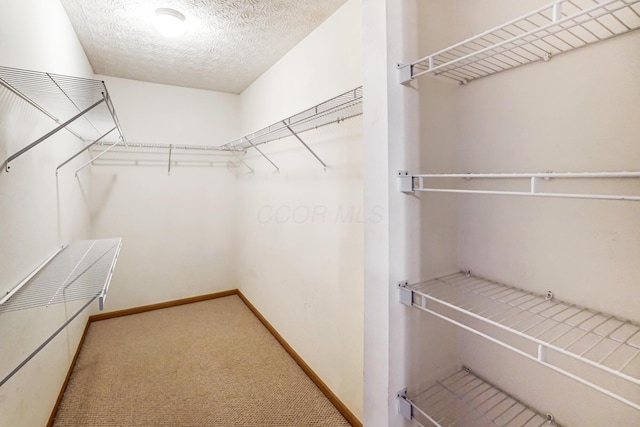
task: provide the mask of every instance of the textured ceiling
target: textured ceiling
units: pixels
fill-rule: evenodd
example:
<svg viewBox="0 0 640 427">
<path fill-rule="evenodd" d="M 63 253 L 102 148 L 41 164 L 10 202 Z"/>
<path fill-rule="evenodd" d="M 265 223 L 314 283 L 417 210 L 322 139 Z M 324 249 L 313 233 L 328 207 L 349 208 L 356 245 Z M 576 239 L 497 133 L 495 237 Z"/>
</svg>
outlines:
<svg viewBox="0 0 640 427">
<path fill-rule="evenodd" d="M 346 0 L 94 0 L 61 0 L 95 73 L 137 80 L 235 93 L 241 92 L 343 4 Z M 155 10 L 161 7 L 174 8 L 182 13 L 188 26 L 187 34 L 177 39 L 168 39 L 157 33 L 151 23 Z"/>
</svg>

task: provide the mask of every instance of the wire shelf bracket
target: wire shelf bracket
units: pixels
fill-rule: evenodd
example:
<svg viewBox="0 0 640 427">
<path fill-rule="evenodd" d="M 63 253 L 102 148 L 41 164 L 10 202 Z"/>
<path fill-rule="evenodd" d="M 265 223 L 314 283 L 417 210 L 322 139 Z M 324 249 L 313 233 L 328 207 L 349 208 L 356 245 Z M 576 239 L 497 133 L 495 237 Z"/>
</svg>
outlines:
<svg viewBox="0 0 640 427">
<path fill-rule="evenodd" d="M 117 128 L 121 142 L 125 140 L 120 123 L 111 99 L 104 82 L 97 80 L 67 76 L 0 66 L 0 86 L 4 87 L 42 112 L 58 124 L 55 128 L 10 156 L 4 162 L 5 171 L 10 172 L 10 163 L 63 129 L 69 131 L 84 142 L 93 141 L 101 134 L 104 139 L 106 129 Z"/>
<path fill-rule="evenodd" d="M 415 420 L 423 426 L 445 427 L 454 425 L 459 426 L 501 426 L 526 427 L 559 426 L 551 413 L 543 414 L 533 409 L 471 372 L 469 368 L 463 368 L 455 373 L 435 382 L 433 386 L 411 397 L 407 396 L 407 389 L 403 389 L 397 394 L 398 404 L 398 412 L 405 418 L 409 420 Z"/>
<path fill-rule="evenodd" d="M 410 175 L 405 171 L 397 171 L 399 182 L 399 191 L 406 193 L 412 193 L 416 191 L 425 192 L 494 195 L 525 196 L 555 198 L 588 199 L 629 201 L 640 201 L 640 195 L 624 194 L 578 193 L 546 192 L 540 191 L 540 182 L 543 181 L 566 179 L 564 180 L 589 179 L 640 179 L 640 172 L 635 171 L 631 172 L 624 171 L 620 172 L 557 172 L 535 173 L 498 173 L 426 174 Z M 483 190 L 456 188 L 445 188 L 425 185 L 427 181 L 438 179 L 457 179 L 470 180 L 474 179 L 495 180 L 528 180 L 527 191 Z"/>
<path fill-rule="evenodd" d="M 554 56 L 627 33 L 640 28 L 640 0 L 602 0 L 597 2 L 590 0 L 556 0 L 546 6 L 413 62 L 405 64 L 397 64 L 399 80 L 401 84 L 405 84 L 422 75 L 428 74 L 439 75 L 465 84 L 473 80 L 533 62 L 547 61 Z"/>
<path fill-rule="evenodd" d="M 475 276 L 468 272 L 462 272 L 410 285 L 400 282 L 401 302 L 424 311 L 551 369 L 635 409 L 640 411 L 640 403 L 637 398 L 640 387 L 640 325 L 614 316 L 553 299 L 553 294 L 539 295 Z M 586 367 L 596 370 L 614 380 L 621 380 L 632 388 L 631 399 L 596 382 L 602 382 L 602 377 L 595 382 L 578 374 Z M 497 339 L 494 333 L 479 329 L 477 325 L 471 326 L 467 322 L 478 320 L 497 334 L 507 332 L 508 343 L 505 339 Z M 557 357 L 550 359 L 549 354 L 579 363 L 579 367 L 556 363 Z"/>
</svg>

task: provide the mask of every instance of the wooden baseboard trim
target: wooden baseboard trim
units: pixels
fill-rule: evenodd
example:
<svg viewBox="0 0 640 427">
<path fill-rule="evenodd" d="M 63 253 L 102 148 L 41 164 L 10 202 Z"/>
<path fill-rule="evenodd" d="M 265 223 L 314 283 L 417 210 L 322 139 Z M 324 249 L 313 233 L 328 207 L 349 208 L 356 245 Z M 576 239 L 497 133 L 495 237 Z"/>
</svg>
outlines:
<svg viewBox="0 0 640 427">
<path fill-rule="evenodd" d="M 79 356 L 80 352 L 88 331 L 91 321 L 88 319 L 72 360 L 64 381 L 61 387 L 60 391 L 53 408 L 48 421 L 47 427 L 52 427 L 59 407 L 73 371 L 77 360 Z"/>
<path fill-rule="evenodd" d="M 156 310 L 187 304 L 209 300 L 238 294 L 238 289 L 234 289 L 192 297 L 176 300 L 169 301 L 127 309 L 93 315 L 89 317 L 89 322 L 104 320 Z"/>
<path fill-rule="evenodd" d="M 357 427 L 362 427 L 362 423 L 319 377 L 303 359 L 287 342 L 246 297 L 239 290 L 237 294 L 245 304 L 268 330 L 316 385 L 352 426 Z"/>
</svg>

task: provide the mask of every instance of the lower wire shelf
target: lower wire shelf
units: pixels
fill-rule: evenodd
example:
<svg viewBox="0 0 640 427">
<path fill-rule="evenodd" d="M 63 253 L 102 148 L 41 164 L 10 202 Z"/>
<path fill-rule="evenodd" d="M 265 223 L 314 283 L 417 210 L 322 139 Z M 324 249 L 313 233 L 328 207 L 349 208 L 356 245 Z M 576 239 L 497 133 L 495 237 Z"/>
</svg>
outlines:
<svg viewBox="0 0 640 427">
<path fill-rule="evenodd" d="M 540 295 L 489 280 L 473 276 L 468 272 L 461 272 L 408 286 L 407 282 L 400 283 L 400 302 L 427 312 L 532 360 L 640 411 L 640 403 L 637 399 L 640 391 L 640 325 L 614 316 L 554 299 L 552 293 Z"/>
<path fill-rule="evenodd" d="M 483 427 L 495 426 L 520 427 L 560 426 L 554 421 L 552 414 L 542 414 L 524 404 L 477 376 L 468 369 L 463 369 L 439 381 L 426 390 L 409 398 L 404 391 L 399 394 L 399 412 L 407 418 L 415 420 L 424 427 L 446 427 L 450 426 Z"/>
</svg>

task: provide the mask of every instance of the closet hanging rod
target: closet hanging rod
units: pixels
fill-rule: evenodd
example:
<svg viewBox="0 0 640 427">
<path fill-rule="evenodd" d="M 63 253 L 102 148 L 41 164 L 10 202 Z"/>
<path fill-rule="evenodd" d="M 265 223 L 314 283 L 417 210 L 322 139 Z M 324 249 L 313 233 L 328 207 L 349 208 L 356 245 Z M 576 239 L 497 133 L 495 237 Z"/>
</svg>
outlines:
<svg viewBox="0 0 640 427">
<path fill-rule="evenodd" d="M 640 172 L 634 171 L 622 171 L 618 172 L 555 172 L 533 173 L 464 173 L 442 174 L 420 174 L 414 175 L 414 177 L 433 178 L 461 178 L 469 179 L 473 178 L 502 179 L 543 178 L 568 178 L 572 179 L 589 178 L 640 178 Z"/>
<path fill-rule="evenodd" d="M 168 151 L 170 148 L 174 150 L 201 151 L 211 151 L 234 152 L 242 152 L 242 150 L 235 150 L 224 146 L 213 146 L 203 145 L 183 144 L 151 143 L 133 142 L 127 141 L 129 142 L 118 142 L 115 147 L 122 148 L 132 148 L 155 149 Z M 106 142 L 101 142 L 96 145 L 112 145 Z"/>
</svg>

